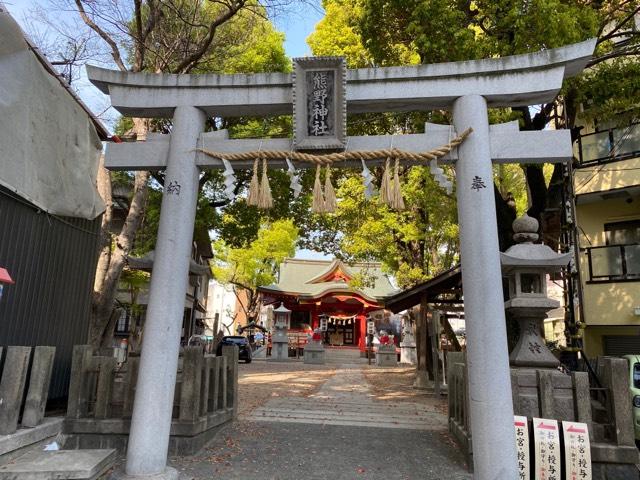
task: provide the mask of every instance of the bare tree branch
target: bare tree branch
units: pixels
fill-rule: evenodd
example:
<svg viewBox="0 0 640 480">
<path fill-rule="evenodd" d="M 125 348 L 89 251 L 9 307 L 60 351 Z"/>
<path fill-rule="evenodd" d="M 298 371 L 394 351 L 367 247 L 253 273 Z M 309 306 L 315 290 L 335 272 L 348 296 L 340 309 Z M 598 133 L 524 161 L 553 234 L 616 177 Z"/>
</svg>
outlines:
<svg viewBox="0 0 640 480">
<path fill-rule="evenodd" d="M 82 0 L 75 0 L 75 3 L 78 9 L 80 16 L 86 25 L 93 30 L 109 45 L 113 59 L 116 64 L 121 71 L 127 71 L 127 68 L 122 60 L 117 44 L 109 34 L 108 34 L 91 19 L 86 12 Z"/>
<path fill-rule="evenodd" d="M 229 8 L 210 23 L 206 37 L 200 42 L 199 47 L 191 54 L 186 57 L 175 69 L 175 73 L 188 73 L 197 63 L 208 50 L 215 36 L 216 31 L 219 26 L 227 21 L 235 15 L 244 5 L 246 0 L 233 0 L 227 7 Z"/>
</svg>

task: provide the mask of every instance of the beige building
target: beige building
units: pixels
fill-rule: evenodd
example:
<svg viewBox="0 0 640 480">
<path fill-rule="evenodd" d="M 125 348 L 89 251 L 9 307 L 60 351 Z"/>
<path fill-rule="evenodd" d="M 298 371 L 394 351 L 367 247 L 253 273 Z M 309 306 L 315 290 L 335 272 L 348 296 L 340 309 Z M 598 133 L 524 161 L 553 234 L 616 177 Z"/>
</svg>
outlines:
<svg viewBox="0 0 640 480">
<path fill-rule="evenodd" d="M 579 264 L 582 292 L 580 309 L 586 324 L 584 332 L 584 347 L 588 356 L 640 353 L 640 124 L 634 124 L 623 128 L 609 128 L 605 124 L 594 128 L 584 128 L 575 145 L 575 153 L 579 161 L 574 173 L 574 192 L 576 196 L 576 219 L 578 230 Z"/>
</svg>

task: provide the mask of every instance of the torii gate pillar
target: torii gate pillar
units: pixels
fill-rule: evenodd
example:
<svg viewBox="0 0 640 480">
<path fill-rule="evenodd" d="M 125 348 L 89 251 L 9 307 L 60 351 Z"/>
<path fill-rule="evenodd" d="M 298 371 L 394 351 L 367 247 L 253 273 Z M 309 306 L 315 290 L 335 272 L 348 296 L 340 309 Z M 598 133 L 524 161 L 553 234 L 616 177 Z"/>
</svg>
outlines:
<svg viewBox="0 0 640 480">
<path fill-rule="evenodd" d="M 457 197 L 461 260 L 467 335 L 467 359 L 471 430 L 473 437 L 475 479 L 510 480 L 518 478 L 512 402 L 508 352 L 495 202 L 487 106 L 485 99 L 480 94 L 459 97 L 453 105 L 453 121 L 457 131 L 471 126 L 474 132 L 459 147 L 456 168 Z"/>
<path fill-rule="evenodd" d="M 138 378 L 127 451 L 125 478 L 143 478 L 151 480 L 178 480 L 178 471 L 167 466 L 167 458 L 182 325 L 177 319 L 182 318 L 188 283 L 193 234 L 198 195 L 199 171 L 195 163 L 197 140 L 205 125 L 206 115 L 198 108 L 191 106 L 180 106 L 175 109 L 162 202 L 153 273 L 151 277 L 149 300 L 139 371 L 145 373 Z"/>
</svg>

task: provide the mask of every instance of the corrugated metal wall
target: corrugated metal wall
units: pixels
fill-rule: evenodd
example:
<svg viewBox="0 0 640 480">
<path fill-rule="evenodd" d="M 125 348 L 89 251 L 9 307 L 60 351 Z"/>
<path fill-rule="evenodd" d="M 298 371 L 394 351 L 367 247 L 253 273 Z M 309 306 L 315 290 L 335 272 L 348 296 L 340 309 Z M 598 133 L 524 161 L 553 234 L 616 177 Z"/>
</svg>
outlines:
<svg viewBox="0 0 640 480">
<path fill-rule="evenodd" d="M 68 388 L 73 345 L 86 343 L 90 311 L 90 303 L 97 258 L 97 246 L 101 217 L 91 221 L 72 218 L 55 218 L 40 212 L 31 204 L 0 186 L 0 266 L 6 268 L 16 283 L 5 287 L 0 303 L 0 345 L 51 345 L 57 347 L 50 392 L 50 399 L 66 397 Z"/>
</svg>

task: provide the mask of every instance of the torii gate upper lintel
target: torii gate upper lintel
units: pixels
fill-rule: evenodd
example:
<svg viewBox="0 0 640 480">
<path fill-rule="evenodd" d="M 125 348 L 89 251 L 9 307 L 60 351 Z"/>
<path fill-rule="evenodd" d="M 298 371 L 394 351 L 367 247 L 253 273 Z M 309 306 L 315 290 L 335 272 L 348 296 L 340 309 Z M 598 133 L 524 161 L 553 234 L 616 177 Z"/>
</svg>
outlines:
<svg viewBox="0 0 640 480">
<path fill-rule="evenodd" d="M 593 40 L 537 53 L 483 60 L 415 66 L 351 70 L 346 73 L 346 107 L 350 113 L 442 109 L 452 110 L 454 129 L 459 133 L 471 127 L 474 131 L 447 159 L 455 163 L 462 267 L 467 325 L 467 357 L 475 474 L 478 479 L 512 480 L 517 477 L 515 438 L 507 343 L 492 175 L 492 161 L 526 163 L 570 160 L 572 153 L 569 131 L 520 132 L 516 123 L 488 126 L 488 107 L 526 106 L 553 101 L 566 78 L 579 73 L 591 58 L 597 40 Z M 221 162 L 197 153 L 197 147 L 223 152 L 245 152 L 259 150 L 290 150 L 292 145 L 290 139 L 229 140 L 225 132 L 203 133 L 206 116 L 273 115 L 293 112 L 292 75 L 279 73 L 247 75 L 182 75 L 127 73 L 88 67 L 88 78 L 111 98 L 112 105 L 125 116 L 173 118 L 172 135 L 150 135 L 148 141 L 108 145 L 105 166 L 114 169 L 166 169 L 166 178 L 182 187 L 177 191 L 164 191 L 140 367 L 133 412 L 124 479 L 177 479 L 177 472 L 166 465 L 184 298 L 187 287 L 189 262 L 197 199 L 199 168 L 220 168 Z M 393 136 L 395 148 L 417 152 L 426 151 L 451 139 L 450 128 L 427 124 L 425 134 Z M 351 150 L 375 150 L 389 147 L 390 136 L 350 137 L 346 147 Z M 284 163 L 270 162 L 273 167 Z"/>
<path fill-rule="evenodd" d="M 528 106 L 552 101 L 560 89 L 562 80 L 581 72 L 591 58 L 597 40 L 592 39 L 580 43 L 534 53 L 498 58 L 413 66 L 357 69 L 347 71 L 347 108 L 349 113 L 450 109 L 455 99 L 465 95 L 478 94 L 485 98 L 489 107 Z M 87 66 L 88 78 L 104 93 L 110 95 L 112 106 L 126 116 L 172 118 L 174 109 L 179 106 L 197 106 L 211 116 L 226 116 L 292 114 L 292 75 L 283 73 L 238 74 L 226 75 L 212 74 L 190 75 L 136 73 L 117 71 Z"/>
</svg>

